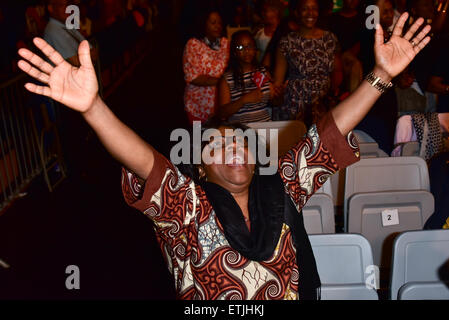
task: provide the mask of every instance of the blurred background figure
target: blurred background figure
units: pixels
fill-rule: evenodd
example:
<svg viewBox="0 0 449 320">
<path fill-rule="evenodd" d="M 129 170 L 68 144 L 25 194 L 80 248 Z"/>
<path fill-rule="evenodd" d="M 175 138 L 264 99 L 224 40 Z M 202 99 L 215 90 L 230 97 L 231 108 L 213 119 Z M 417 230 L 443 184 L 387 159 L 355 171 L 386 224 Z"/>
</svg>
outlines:
<svg viewBox="0 0 449 320">
<path fill-rule="evenodd" d="M 228 70 L 220 80 L 218 86 L 218 115 L 221 119 L 228 120 L 232 122 L 237 121 L 244 124 L 252 122 L 271 121 L 271 114 L 268 106 L 268 102 L 271 96 L 270 90 L 271 84 L 267 71 L 264 67 L 259 67 L 257 60 L 257 51 L 256 42 L 249 31 L 244 30 L 233 33 L 230 46 L 230 57 Z"/>
<path fill-rule="evenodd" d="M 362 67 L 358 58 L 360 51 L 360 40 L 365 18 L 360 9 L 360 0 L 344 0 L 342 9 L 331 16 L 329 26 L 331 31 L 337 36 L 340 46 L 342 54 L 342 59 L 343 75 L 344 79 L 341 88 L 343 92 L 353 92 L 358 86 L 362 80 L 363 76 Z"/>
<path fill-rule="evenodd" d="M 85 38 L 80 32 L 79 30 L 66 28 L 66 20 L 70 14 L 66 13 L 66 9 L 69 4 L 68 0 L 48 0 L 47 4 L 47 8 L 49 16 L 49 20 L 44 31 L 44 39 L 62 55 L 64 59 L 68 60 L 73 66 L 80 66 L 78 55 L 78 46 Z"/>
<path fill-rule="evenodd" d="M 274 84 L 278 93 L 284 88 L 284 80 L 288 81 L 285 90 L 283 105 L 280 110 L 280 119 L 295 119 L 305 121 L 307 113 L 311 114 L 316 102 L 326 96 L 336 94 L 342 81 L 341 63 L 338 53 L 338 41 L 335 35 L 331 32 L 321 29 L 316 26 L 318 19 L 319 9 L 317 0 L 300 0 L 296 8 L 299 27 L 298 31 L 292 32 L 282 38 L 276 51 L 276 64 L 274 74 Z"/>
<path fill-rule="evenodd" d="M 261 14 L 262 18 L 262 25 L 256 29 L 254 37 L 257 45 L 258 50 L 258 60 L 260 63 L 263 59 L 268 45 L 272 37 L 280 23 L 281 19 L 282 9 L 281 3 L 277 0 L 264 0 L 262 3 L 262 10 Z"/>
<path fill-rule="evenodd" d="M 216 85 L 226 69 L 229 57 L 229 41 L 223 35 L 223 27 L 221 17 L 217 9 L 212 8 L 199 15 L 196 25 L 197 29 L 194 37 L 189 40 L 185 46 L 183 57 L 183 68 L 185 77 L 186 85 L 184 96 L 185 109 L 190 123 L 197 121 L 205 122 L 215 113 L 216 103 Z"/>
</svg>

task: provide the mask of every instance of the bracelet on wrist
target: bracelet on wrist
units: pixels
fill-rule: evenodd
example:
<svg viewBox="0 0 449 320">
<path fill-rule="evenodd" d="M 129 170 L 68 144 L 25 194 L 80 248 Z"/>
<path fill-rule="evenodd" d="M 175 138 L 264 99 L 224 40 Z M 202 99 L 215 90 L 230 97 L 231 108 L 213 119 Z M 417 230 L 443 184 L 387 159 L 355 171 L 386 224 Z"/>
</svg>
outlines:
<svg viewBox="0 0 449 320">
<path fill-rule="evenodd" d="M 372 72 L 366 75 L 365 80 L 369 83 L 375 88 L 382 93 L 386 92 L 387 90 L 393 86 L 392 82 L 387 82 L 383 80 L 372 71 Z"/>
</svg>

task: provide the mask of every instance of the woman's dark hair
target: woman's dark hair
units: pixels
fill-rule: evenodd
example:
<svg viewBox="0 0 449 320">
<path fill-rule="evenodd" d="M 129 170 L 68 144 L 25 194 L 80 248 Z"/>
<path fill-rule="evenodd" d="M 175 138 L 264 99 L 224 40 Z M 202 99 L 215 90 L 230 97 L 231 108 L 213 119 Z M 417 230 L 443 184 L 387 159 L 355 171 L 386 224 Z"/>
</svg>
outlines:
<svg viewBox="0 0 449 320">
<path fill-rule="evenodd" d="M 182 163 L 177 165 L 177 167 L 183 175 L 189 177 L 193 180 L 195 184 L 200 184 L 205 181 L 205 177 L 201 177 L 200 170 L 200 165 L 194 163 L 194 152 L 198 152 L 197 148 L 194 144 L 192 139 L 190 139 L 190 156 L 189 163 Z M 229 128 L 235 130 L 239 129 L 244 131 L 250 128 L 245 125 L 239 122 L 222 120 L 218 117 L 214 116 L 201 126 L 201 134 L 203 134 L 206 130 L 211 129 L 219 129 L 220 127 L 224 127 Z M 209 141 L 201 141 L 201 149 L 199 150 L 202 154 L 204 148 L 208 145 Z M 260 140 L 257 134 L 257 130 L 255 130 L 256 134 L 257 144 L 265 142 Z M 259 165 L 256 159 L 255 171 L 256 173 L 260 165 Z M 194 132 L 190 131 L 190 137 L 193 137 L 193 133 Z M 257 149 L 256 152 L 257 155 Z"/>
<path fill-rule="evenodd" d="M 238 88 L 243 88 L 245 87 L 244 83 L 243 72 L 237 57 L 236 47 L 241 37 L 246 36 L 253 40 L 254 46 L 256 43 L 253 36 L 248 30 L 241 30 L 234 33 L 231 38 L 230 47 L 230 57 L 228 65 L 228 72 L 232 72 L 235 85 Z M 256 54 L 252 62 L 253 66 L 257 68 L 259 65 Z"/>
<path fill-rule="evenodd" d="M 216 13 L 221 16 L 220 12 L 217 6 L 210 4 L 212 5 L 206 5 L 208 6 L 202 8 L 198 8 L 198 12 L 195 13 L 195 16 L 193 25 L 192 36 L 196 38 L 201 40 L 202 39 L 206 36 L 205 31 L 206 27 L 206 23 L 209 17 L 212 13 Z M 224 36 L 224 32 L 225 28 L 223 26 L 222 35 L 220 36 Z"/>
</svg>

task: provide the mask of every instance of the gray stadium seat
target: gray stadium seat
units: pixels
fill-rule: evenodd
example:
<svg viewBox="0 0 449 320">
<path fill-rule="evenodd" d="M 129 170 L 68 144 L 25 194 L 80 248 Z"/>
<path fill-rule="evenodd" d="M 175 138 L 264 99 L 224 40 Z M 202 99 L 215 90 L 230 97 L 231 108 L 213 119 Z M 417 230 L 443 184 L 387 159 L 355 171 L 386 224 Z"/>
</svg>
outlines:
<svg viewBox="0 0 449 320">
<path fill-rule="evenodd" d="M 400 289 L 398 293 L 398 300 L 449 300 L 449 282 L 433 281 L 435 282 L 410 282 L 403 285 Z"/>
<path fill-rule="evenodd" d="M 357 234 L 321 234 L 319 235 L 310 235 L 309 237 L 316 261 L 319 275 L 322 283 L 321 290 L 321 298 L 324 300 L 341 300 L 345 299 L 352 300 L 377 300 L 378 296 L 376 290 L 367 286 L 367 268 L 373 265 L 372 252 L 369 242 L 362 236 Z"/>
<path fill-rule="evenodd" d="M 448 275 L 449 271 L 449 230 L 422 230 L 416 231 L 405 232 L 399 235 L 394 242 L 390 291 L 390 297 L 392 300 L 401 299 L 449 299 Z"/>
<path fill-rule="evenodd" d="M 308 201 L 302 210 L 303 212 L 304 222 L 305 228 L 308 234 L 335 233 L 335 216 L 333 202 L 332 198 L 328 194 L 322 193 L 315 193 Z"/>
<path fill-rule="evenodd" d="M 344 210 L 345 216 L 345 231 L 352 233 L 360 233 L 368 239 L 373 249 L 375 264 L 384 267 L 389 267 L 393 237 L 399 232 L 422 229 L 425 222 L 434 211 L 434 201 L 433 196 L 429 191 L 429 180 L 427 166 L 423 159 L 416 157 L 392 157 L 389 158 L 363 159 L 359 162 L 347 168 L 346 177 Z M 387 210 L 393 210 L 393 216 L 398 216 L 398 221 L 391 225 L 381 217 L 387 218 L 388 214 Z"/>
<path fill-rule="evenodd" d="M 389 155 L 379 148 L 378 144 L 375 142 L 369 142 L 365 143 L 359 143 L 360 156 L 362 159 L 367 158 L 390 157 L 389 156 Z"/>
</svg>

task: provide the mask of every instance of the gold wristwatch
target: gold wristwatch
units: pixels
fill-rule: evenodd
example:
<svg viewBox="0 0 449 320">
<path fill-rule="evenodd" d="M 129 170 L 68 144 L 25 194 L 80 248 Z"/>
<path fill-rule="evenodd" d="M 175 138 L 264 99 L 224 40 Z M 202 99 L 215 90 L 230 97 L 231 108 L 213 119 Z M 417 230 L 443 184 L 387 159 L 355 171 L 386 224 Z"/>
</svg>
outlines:
<svg viewBox="0 0 449 320">
<path fill-rule="evenodd" d="M 388 83 L 384 81 L 379 77 L 374 74 L 374 72 L 370 72 L 370 73 L 366 75 L 365 80 L 382 93 L 383 93 L 388 89 L 392 87 L 394 85 L 390 82 L 388 82 Z"/>
</svg>

